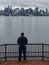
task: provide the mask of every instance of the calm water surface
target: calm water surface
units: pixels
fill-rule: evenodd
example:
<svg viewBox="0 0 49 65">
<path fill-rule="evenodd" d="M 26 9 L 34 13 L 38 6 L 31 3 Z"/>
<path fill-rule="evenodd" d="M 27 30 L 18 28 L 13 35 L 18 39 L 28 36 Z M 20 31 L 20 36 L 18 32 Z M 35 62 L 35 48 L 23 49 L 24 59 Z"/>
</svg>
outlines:
<svg viewBox="0 0 49 65">
<path fill-rule="evenodd" d="M 35 43 L 36 41 L 36 43 L 40 42 L 43 43 L 41 42 L 45 43 L 49 43 L 49 16 L 44 16 L 38 17 L 40 16 L 36 17 L 38 16 L 34 17 L 36 16 L 24 16 L 26 17 L 22 16 L 16 16 L 12 17 L 12 16 L 7 17 L 3 16 L 0 16 L 0 44 L 4 44 L 7 43 L 5 44 L 10 43 L 8 44 L 12 43 L 16 43 L 17 41 L 18 36 L 20 36 L 20 33 L 23 32 L 26 34 L 24 35 L 28 37 L 28 42 L 31 43 Z"/>
</svg>

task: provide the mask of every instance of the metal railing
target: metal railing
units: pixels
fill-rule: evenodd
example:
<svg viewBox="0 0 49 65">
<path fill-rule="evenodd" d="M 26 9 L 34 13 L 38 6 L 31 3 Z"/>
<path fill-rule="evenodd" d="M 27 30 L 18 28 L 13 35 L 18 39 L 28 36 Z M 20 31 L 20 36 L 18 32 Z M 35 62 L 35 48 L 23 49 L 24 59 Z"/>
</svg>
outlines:
<svg viewBox="0 0 49 65">
<path fill-rule="evenodd" d="M 31 44 L 27 44 L 26 47 L 26 56 L 27 60 L 49 60 L 49 44 L 39 43 L 33 43 Z M 4 44 L 0 45 L 0 60 L 3 60 L 1 61 L 6 60 L 4 61 L 11 60 L 18 60 L 19 53 L 18 48 L 19 50 L 19 45 L 17 44 Z M 23 58 L 23 53 L 22 56 Z"/>
</svg>

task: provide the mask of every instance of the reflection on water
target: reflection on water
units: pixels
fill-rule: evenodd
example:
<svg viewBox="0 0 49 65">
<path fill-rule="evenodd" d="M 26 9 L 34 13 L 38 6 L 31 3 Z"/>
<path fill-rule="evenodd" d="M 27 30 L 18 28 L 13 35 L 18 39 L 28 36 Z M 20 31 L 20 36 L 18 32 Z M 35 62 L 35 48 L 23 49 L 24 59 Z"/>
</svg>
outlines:
<svg viewBox="0 0 49 65">
<path fill-rule="evenodd" d="M 30 43 L 38 42 L 49 43 L 49 17 L 48 16 L 46 17 L 47 16 L 43 17 L 42 16 L 40 17 L 33 17 L 35 16 L 28 17 L 30 16 L 26 17 L 28 16 L 23 17 L 25 16 L 21 16 L 17 17 L 19 16 L 13 17 L 8 16 L 10 17 L 8 17 L 0 16 L 0 44 L 4 43 L 2 44 L 9 43 L 16 43 L 17 41 L 18 36 L 20 36 L 20 34 L 22 31 L 26 34 L 24 35 L 28 37 L 29 44 Z"/>
</svg>

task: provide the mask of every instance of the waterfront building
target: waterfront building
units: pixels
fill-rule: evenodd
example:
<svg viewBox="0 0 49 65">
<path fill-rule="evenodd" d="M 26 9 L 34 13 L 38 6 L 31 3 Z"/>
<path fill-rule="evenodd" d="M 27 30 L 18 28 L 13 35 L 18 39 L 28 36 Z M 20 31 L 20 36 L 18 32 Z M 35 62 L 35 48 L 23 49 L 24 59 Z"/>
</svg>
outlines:
<svg viewBox="0 0 49 65">
<path fill-rule="evenodd" d="M 48 9 L 46 9 L 46 13 L 48 13 Z"/>
<path fill-rule="evenodd" d="M 38 15 L 39 11 L 38 13 L 38 8 L 37 6 L 34 10 L 34 14 L 37 15 Z"/>
<path fill-rule="evenodd" d="M 12 13 L 14 15 L 19 15 L 19 8 L 15 8 Z"/>
<path fill-rule="evenodd" d="M 25 15 L 28 16 L 29 14 L 29 9 L 26 9 L 25 11 Z"/>
<path fill-rule="evenodd" d="M 22 9 L 21 7 L 20 14 L 22 15 L 26 14 L 23 12 L 25 11 L 23 7 Z"/>
<path fill-rule="evenodd" d="M 11 15 L 12 13 L 12 9 L 9 5 L 8 7 L 4 9 L 4 15 Z"/>
<path fill-rule="evenodd" d="M 28 11 L 29 15 L 32 15 L 32 11 L 33 12 L 32 8 L 29 8 Z"/>
<path fill-rule="evenodd" d="M 47 14 L 45 15 L 49 15 L 48 9 L 47 8 L 45 13 Z"/>
<path fill-rule="evenodd" d="M 40 15 L 45 15 L 45 11 L 44 10 L 40 10 Z"/>
<path fill-rule="evenodd" d="M 2 10 L 0 10 L 0 15 L 2 15 Z"/>
</svg>

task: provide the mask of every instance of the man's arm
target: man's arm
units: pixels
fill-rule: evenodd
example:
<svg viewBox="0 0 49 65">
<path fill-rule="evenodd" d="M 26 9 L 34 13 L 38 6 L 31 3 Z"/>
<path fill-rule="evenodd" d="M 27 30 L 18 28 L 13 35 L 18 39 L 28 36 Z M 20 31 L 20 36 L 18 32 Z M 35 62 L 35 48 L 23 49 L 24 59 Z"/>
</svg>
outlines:
<svg viewBox="0 0 49 65">
<path fill-rule="evenodd" d="M 19 37 L 17 40 L 17 44 L 19 44 Z"/>
<path fill-rule="evenodd" d="M 28 39 L 26 38 L 25 44 L 29 43 L 28 42 Z"/>
</svg>

